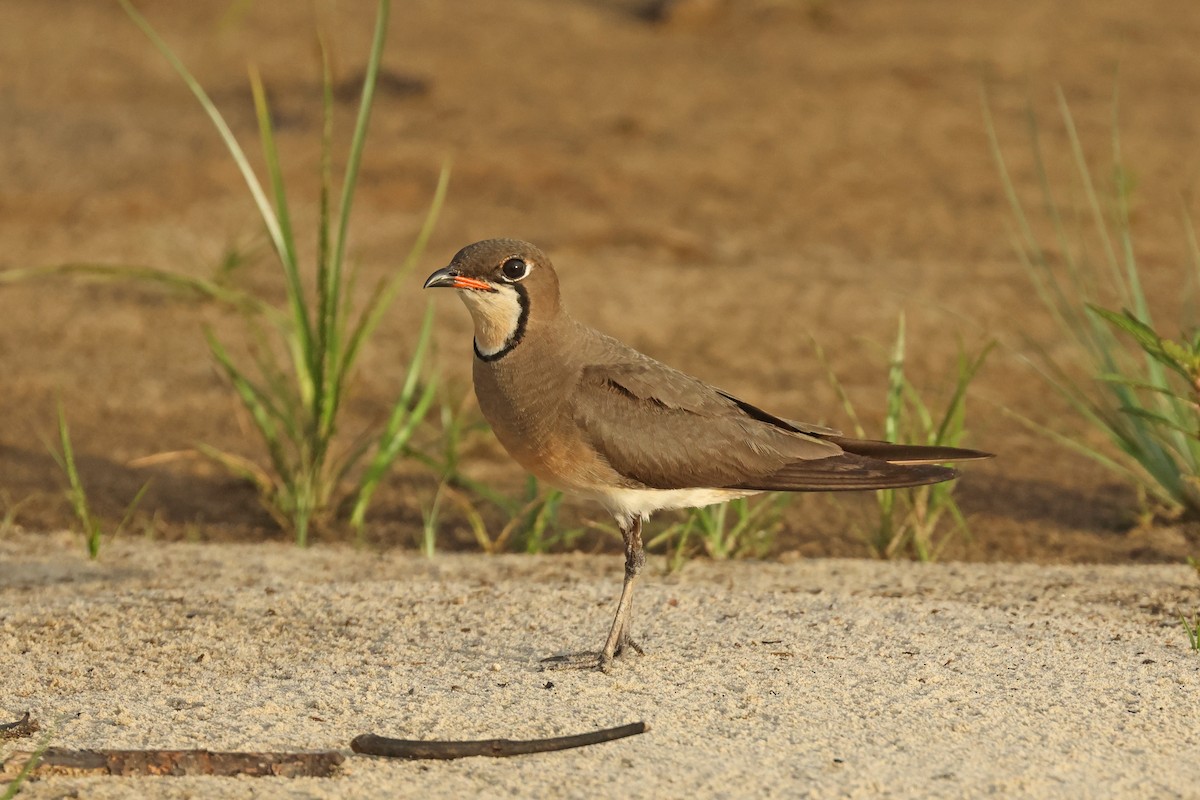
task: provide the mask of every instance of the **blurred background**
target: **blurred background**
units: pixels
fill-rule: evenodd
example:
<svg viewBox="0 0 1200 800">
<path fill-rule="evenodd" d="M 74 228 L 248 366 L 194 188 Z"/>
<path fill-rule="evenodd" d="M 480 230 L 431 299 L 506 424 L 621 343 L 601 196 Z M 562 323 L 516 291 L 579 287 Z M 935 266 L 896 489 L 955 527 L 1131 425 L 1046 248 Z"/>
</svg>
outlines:
<svg viewBox="0 0 1200 800">
<path fill-rule="evenodd" d="M 1069 188 L 1074 169 L 1055 91 L 1060 86 L 1096 175 L 1110 178 L 1115 109 L 1129 177 L 1142 280 L 1164 319 L 1180 318 L 1188 254 L 1183 215 L 1193 209 L 1200 127 L 1200 10 L 1181 3 L 1037 0 L 1020 4 L 866 0 L 513 0 L 504 3 L 418 0 L 394 4 L 348 247 L 362 291 L 399 267 L 423 221 L 444 161 L 452 159 L 448 197 L 428 247 L 360 363 L 345 431 L 385 418 L 421 326 L 421 280 L 467 243 L 497 235 L 532 240 L 553 257 L 574 315 L 656 357 L 786 417 L 852 427 L 813 344 L 820 344 L 871 434 L 882 435 L 888 355 L 901 312 L 907 317 L 908 377 L 935 397 L 952 388 L 957 352 L 1000 342 L 970 389 L 966 444 L 1000 453 L 996 461 L 968 467 L 957 496 L 975 534 L 947 551 L 954 558 L 1057 561 L 1176 560 L 1193 551 L 1197 533 L 1186 526 L 1135 525 L 1139 500 L 1130 485 L 1005 413 L 1006 408 L 1100 448 L 1104 437 L 1079 420 L 1024 359 L 1065 345 L 1013 250 L 1014 219 L 988 138 L 985 103 L 1018 193 L 1036 210 L 1039 178 L 1029 137 L 1031 113 L 1049 154 L 1043 171 Z M 251 199 L 212 125 L 175 73 L 115 2 L 5 0 L 0 12 L 0 270 L 77 263 L 149 265 L 199 276 L 220 275 L 278 301 L 283 293 Z M 147 285 L 60 279 L 0 283 L 0 483 L 16 523 L 35 530 L 71 524 L 60 472 L 44 443 L 56 437 L 54 402 L 60 396 L 98 511 L 115 517 L 149 476 L 139 529 L 174 538 L 283 537 L 250 488 L 202 459 L 136 461 L 206 443 L 256 459 L 263 451 L 204 343 L 203 325 L 235 338 L 234 314 Z M 319 31 L 327 43 L 335 92 L 335 162 L 343 164 L 374 24 L 375 3 L 359 0 L 296 3 L 143 0 L 136 5 L 206 88 L 260 168 L 247 64 L 258 67 L 269 95 L 303 256 L 314 252 L 322 121 Z M 854 522 L 867 498 L 802 498 L 788 508 L 775 551 L 812 555 L 863 555 Z M 408 546 L 437 483 L 403 460 L 375 498 L 371 541 Z M 470 393 L 470 321 L 455 297 L 439 296 L 432 359 L 450 400 Z M 524 478 L 487 436 L 476 436 L 464 454 L 478 478 L 519 488 Z M 471 544 L 465 523 L 447 511 L 445 547 Z M 620 546 L 599 535 L 588 548 Z"/>
</svg>

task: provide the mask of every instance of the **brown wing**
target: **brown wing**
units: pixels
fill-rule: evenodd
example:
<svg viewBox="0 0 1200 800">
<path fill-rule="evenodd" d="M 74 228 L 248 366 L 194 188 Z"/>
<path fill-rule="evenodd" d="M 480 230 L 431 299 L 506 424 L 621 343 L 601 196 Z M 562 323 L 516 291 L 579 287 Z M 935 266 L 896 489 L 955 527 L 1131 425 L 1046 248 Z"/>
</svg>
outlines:
<svg viewBox="0 0 1200 800">
<path fill-rule="evenodd" d="M 955 470 L 933 465 L 946 461 L 982 458 L 990 454 L 955 448 L 929 448 L 846 438 L 834 429 L 783 419 L 650 358 L 602 334 L 593 332 L 586 338 L 596 349 L 579 355 L 604 358 L 604 362 L 583 367 L 575 399 L 575 420 L 586 438 L 620 475 L 651 488 L 732 488 L 791 491 L 890 488 L 934 483 L 955 477 Z"/>
<path fill-rule="evenodd" d="M 575 399 L 575 419 L 586 438 L 619 474 L 647 487 L 661 489 L 735 487 L 781 473 L 792 461 L 827 460 L 843 453 L 839 446 L 762 419 L 766 412 L 747 411 L 745 405 L 690 376 L 648 359 L 629 364 L 588 366 L 583 369 Z"/>
</svg>

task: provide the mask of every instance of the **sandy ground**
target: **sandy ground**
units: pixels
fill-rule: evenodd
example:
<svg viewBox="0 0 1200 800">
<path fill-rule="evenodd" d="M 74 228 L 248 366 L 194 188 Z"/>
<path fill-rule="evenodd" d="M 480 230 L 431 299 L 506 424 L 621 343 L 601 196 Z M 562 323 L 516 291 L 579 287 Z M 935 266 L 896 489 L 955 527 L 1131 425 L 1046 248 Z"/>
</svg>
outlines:
<svg viewBox="0 0 1200 800">
<path fill-rule="evenodd" d="M 23 797 L 469 797 L 473 796 L 1134 797 L 1195 797 L 1200 783 L 1200 720 L 1194 712 L 1200 668 L 1174 615 L 1194 599 L 1195 575 L 1176 566 L 925 565 L 846 560 L 798 560 L 791 563 L 692 563 L 680 574 L 651 573 L 638 598 L 636 623 L 647 653 L 619 663 L 612 673 L 537 671 L 539 656 L 599 644 L 617 591 L 618 559 L 588 556 L 516 557 L 382 555 L 334 547 L 115 542 L 92 564 L 73 537 L 22 535 L 1 539 L 0 604 L 0 715 L 13 720 L 26 710 L 56 730 L 54 744 L 71 747 L 261 749 L 346 749 L 352 736 L 368 731 L 408 738 L 536 738 L 646 720 L 652 729 L 640 737 L 578 750 L 501 760 L 401 763 L 351 756 L 334 779 L 47 779 L 28 784 Z"/>
</svg>

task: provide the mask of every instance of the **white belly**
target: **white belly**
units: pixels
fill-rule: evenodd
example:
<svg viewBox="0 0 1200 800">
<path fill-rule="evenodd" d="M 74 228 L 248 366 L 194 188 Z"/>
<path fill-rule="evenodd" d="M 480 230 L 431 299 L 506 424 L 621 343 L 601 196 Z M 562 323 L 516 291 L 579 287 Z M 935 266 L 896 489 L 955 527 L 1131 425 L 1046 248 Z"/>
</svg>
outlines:
<svg viewBox="0 0 1200 800">
<path fill-rule="evenodd" d="M 708 506 L 759 493 L 751 490 L 693 488 L 668 490 L 613 488 L 597 490 L 587 495 L 599 502 L 620 521 L 636 515 L 644 519 L 655 511 Z"/>
</svg>

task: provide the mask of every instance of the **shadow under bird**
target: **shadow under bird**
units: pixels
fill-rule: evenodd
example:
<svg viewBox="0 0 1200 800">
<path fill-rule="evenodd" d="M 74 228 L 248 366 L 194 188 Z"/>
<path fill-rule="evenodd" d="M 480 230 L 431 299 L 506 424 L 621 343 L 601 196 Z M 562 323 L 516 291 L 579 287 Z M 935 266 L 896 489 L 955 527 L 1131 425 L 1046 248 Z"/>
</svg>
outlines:
<svg viewBox="0 0 1200 800">
<path fill-rule="evenodd" d="M 477 242 L 459 251 L 448 266 L 431 274 L 423 286 L 456 288 L 474 321 L 473 380 L 480 408 L 502 445 L 524 468 L 553 487 L 600 502 L 616 519 L 625 544 L 625 579 L 612 626 L 601 651 L 545 659 L 549 666 L 611 668 L 614 657 L 640 649 L 631 636 L 632 593 L 645 562 L 641 533 L 643 521 L 657 510 L 705 506 L 766 491 L 874 490 L 931 484 L 955 478 L 956 472 L 941 462 L 986 458 L 992 454 L 959 448 L 897 444 L 844 437 L 836 430 L 779 417 L 655 360 L 573 319 L 562 306 L 557 275 L 548 257 L 534 245 L 509 238 Z"/>
</svg>

